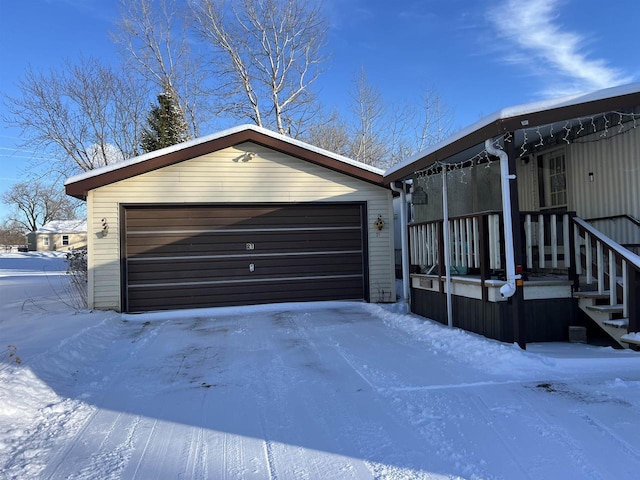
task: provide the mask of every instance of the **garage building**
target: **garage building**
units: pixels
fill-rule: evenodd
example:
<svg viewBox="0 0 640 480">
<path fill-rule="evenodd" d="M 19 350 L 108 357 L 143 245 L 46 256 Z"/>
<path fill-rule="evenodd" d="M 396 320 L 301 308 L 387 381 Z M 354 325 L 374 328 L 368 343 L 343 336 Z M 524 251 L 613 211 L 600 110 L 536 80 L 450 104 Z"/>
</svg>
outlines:
<svg viewBox="0 0 640 480">
<path fill-rule="evenodd" d="M 384 302 L 395 301 L 393 258 L 393 216 L 391 191 L 382 184 L 383 171 L 256 126 L 244 125 L 72 177 L 65 183 L 67 194 L 87 201 L 88 231 L 89 307 L 129 312 L 297 301 L 348 300 Z"/>
</svg>

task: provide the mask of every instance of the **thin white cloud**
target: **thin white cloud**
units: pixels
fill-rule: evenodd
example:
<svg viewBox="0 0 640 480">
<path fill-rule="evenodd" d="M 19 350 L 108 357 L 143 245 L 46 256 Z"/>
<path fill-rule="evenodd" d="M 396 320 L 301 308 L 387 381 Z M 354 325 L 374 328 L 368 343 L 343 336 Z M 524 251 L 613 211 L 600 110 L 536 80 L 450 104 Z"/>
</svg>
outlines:
<svg viewBox="0 0 640 480">
<path fill-rule="evenodd" d="M 618 69 L 611 67 L 605 60 L 592 58 L 584 51 L 584 47 L 590 40 L 583 35 L 574 31 L 565 30 L 559 20 L 558 10 L 563 0 L 506 0 L 497 8 L 489 11 L 489 18 L 502 38 L 508 39 L 510 43 L 509 48 L 516 47 L 516 51 L 509 54 L 505 59 L 509 62 L 526 65 L 538 71 L 548 81 L 549 93 L 567 93 L 578 90 L 594 90 L 630 82 L 631 78 Z"/>
</svg>

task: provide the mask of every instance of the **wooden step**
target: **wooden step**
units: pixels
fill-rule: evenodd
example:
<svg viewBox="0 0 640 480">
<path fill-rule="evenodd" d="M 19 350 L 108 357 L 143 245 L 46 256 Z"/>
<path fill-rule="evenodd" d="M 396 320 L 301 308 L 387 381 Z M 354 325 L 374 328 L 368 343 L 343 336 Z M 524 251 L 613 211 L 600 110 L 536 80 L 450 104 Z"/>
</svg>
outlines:
<svg viewBox="0 0 640 480">
<path fill-rule="evenodd" d="M 597 291 L 577 291 L 572 295 L 577 298 L 584 298 L 597 300 L 604 299 L 608 299 L 610 295 L 610 291 L 605 291 L 601 293 Z"/>
<path fill-rule="evenodd" d="M 639 333 L 629 333 L 627 334 L 626 334 L 621 337 L 621 341 L 629 344 L 640 345 L 640 335 L 637 334 Z"/>
<path fill-rule="evenodd" d="M 589 310 L 595 311 L 612 314 L 619 313 L 623 313 L 624 309 L 622 304 L 618 304 L 614 305 L 590 305 L 586 307 Z"/>
<path fill-rule="evenodd" d="M 615 319 L 607 320 L 603 321 L 604 324 L 612 327 L 619 328 L 627 328 L 629 324 L 629 320 L 625 318 L 623 319 Z"/>
</svg>

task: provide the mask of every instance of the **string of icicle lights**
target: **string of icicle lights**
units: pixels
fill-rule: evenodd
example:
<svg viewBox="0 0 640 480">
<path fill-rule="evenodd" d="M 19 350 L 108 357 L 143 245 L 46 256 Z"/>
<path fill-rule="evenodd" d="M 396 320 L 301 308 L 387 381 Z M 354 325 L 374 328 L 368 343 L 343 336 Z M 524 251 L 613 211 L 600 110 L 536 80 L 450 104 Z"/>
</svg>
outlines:
<svg viewBox="0 0 640 480">
<path fill-rule="evenodd" d="M 588 117 L 577 118 L 566 121 L 560 131 L 554 131 L 554 124 L 521 129 L 523 140 L 518 150 L 519 159 L 545 147 L 566 144 L 576 143 L 580 138 L 599 133 L 597 137 L 579 142 L 584 143 L 596 142 L 611 138 L 636 128 L 640 125 L 640 113 L 615 111 Z M 466 183 L 464 169 L 477 167 L 490 168 L 492 163 L 497 162 L 497 158 L 489 156 L 485 148 L 472 157 L 453 163 L 449 162 L 437 161 L 427 168 L 416 173 L 416 178 L 430 177 L 439 174 L 443 171 L 448 173 L 457 171 L 461 173 L 460 182 Z M 504 144 L 512 142 L 514 138 L 510 132 L 494 140 L 494 145 L 501 150 Z"/>
</svg>

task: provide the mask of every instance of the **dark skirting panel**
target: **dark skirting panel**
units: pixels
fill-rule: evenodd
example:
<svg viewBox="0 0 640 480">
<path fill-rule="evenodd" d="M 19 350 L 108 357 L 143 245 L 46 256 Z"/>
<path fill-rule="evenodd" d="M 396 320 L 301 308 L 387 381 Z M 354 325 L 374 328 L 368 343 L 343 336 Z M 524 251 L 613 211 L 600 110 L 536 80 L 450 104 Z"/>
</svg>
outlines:
<svg viewBox="0 0 640 480">
<path fill-rule="evenodd" d="M 453 326 L 504 342 L 510 343 L 514 342 L 512 308 L 511 302 L 484 302 L 480 300 L 456 296 L 452 296 Z M 561 299 L 525 300 L 525 322 L 527 330 L 526 342 L 568 341 L 569 326 L 576 325 L 578 312 L 577 299 Z M 446 325 L 447 321 L 446 295 L 431 291 L 412 288 L 411 293 L 411 304 L 412 312 Z"/>
</svg>

